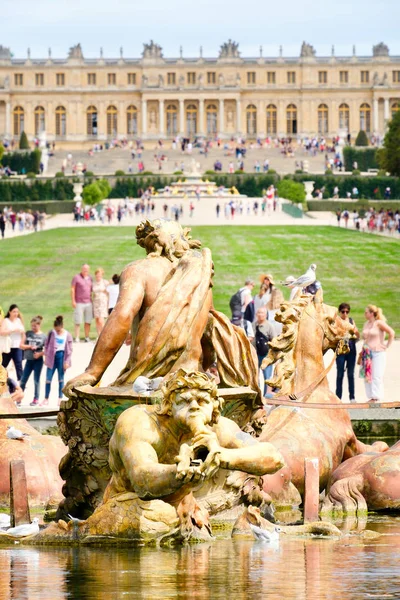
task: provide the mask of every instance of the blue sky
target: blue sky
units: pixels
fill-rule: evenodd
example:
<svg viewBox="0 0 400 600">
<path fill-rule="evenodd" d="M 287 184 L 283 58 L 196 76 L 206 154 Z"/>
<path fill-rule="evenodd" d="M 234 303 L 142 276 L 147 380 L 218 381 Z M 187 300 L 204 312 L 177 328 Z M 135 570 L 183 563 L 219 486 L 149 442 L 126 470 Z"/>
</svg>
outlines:
<svg viewBox="0 0 400 600">
<path fill-rule="evenodd" d="M 0 0 L 1 29 L 0 44 L 10 47 L 15 57 L 24 58 L 29 46 L 33 58 L 45 57 L 50 46 L 54 57 L 65 57 L 70 46 L 81 42 L 85 57 L 98 57 L 100 47 L 104 47 L 104 57 L 118 56 L 120 46 L 124 47 L 124 56 L 139 57 L 144 43 L 152 39 L 161 45 L 166 56 L 179 56 L 179 45 L 183 45 L 183 56 L 197 56 L 202 45 L 204 56 L 216 56 L 220 45 L 230 37 L 238 42 L 243 56 L 258 56 L 262 44 L 264 56 L 278 56 L 279 45 L 283 45 L 283 56 L 298 56 L 303 39 L 315 46 L 318 55 L 330 55 L 333 43 L 336 55 L 351 55 L 353 43 L 359 55 L 371 55 L 373 44 L 383 41 L 389 45 L 391 55 L 400 55 L 400 37 L 398 33 L 398 24 L 400 20 L 400 0 L 384 0 L 368 2 L 364 0 L 288 0 L 284 3 L 258 0 L 144 0 L 24 0 Z"/>
</svg>

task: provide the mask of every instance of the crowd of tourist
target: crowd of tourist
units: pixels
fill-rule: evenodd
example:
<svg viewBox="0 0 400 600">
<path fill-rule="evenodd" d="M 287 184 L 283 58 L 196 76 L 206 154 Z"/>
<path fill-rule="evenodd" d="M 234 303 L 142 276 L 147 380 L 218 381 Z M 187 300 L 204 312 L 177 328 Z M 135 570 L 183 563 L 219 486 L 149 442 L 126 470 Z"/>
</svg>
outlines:
<svg viewBox="0 0 400 600">
<path fill-rule="evenodd" d="M 114 274 L 109 282 L 104 277 L 104 269 L 96 268 L 94 280 L 90 275 L 90 266 L 85 264 L 71 282 L 71 301 L 74 319 L 74 340 L 71 333 L 64 328 L 63 316 L 59 315 L 54 319 L 53 327 L 47 334 L 42 331 L 43 316 L 37 315 L 31 318 L 29 330 L 25 328 L 24 319 L 17 304 L 12 304 L 5 315 L 0 306 L 0 355 L 2 355 L 2 364 L 6 368 L 13 362 L 17 381 L 9 381 L 9 389 L 17 394 L 17 404 L 21 403 L 23 392 L 32 373 L 34 378 L 34 394 L 30 406 L 48 406 L 53 376 L 57 372 L 58 378 L 58 402 L 62 399 L 62 390 L 64 386 L 64 373 L 71 365 L 73 342 L 79 343 L 82 324 L 84 328 L 84 341 L 90 342 L 90 329 L 94 318 L 97 336 L 102 332 L 105 321 L 115 306 L 119 295 L 119 274 Z M 40 403 L 40 379 L 43 367 L 46 367 L 45 398 Z"/>
<path fill-rule="evenodd" d="M 336 379 L 336 394 L 341 400 L 343 392 L 343 383 L 345 372 L 347 372 L 349 395 L 350 402 L 355 402 L 355 388 L 354 375 L 356 363 L 360 366 L 360 377 L 364 378 L 367 400 L 372 403 L 384 400 L 384 390 L 383 379 L 386 363 L 386 352 L 393 342 L 395 331 L 388 325 L 381 309 L 371 304 L 367 306 L 364 313 L 366 320 L 361 335 L 350 315 L 350 305 L 344 302 L 339 305 L 338 312 L 341 318 L 352 323 L 355 331 L 353 338 L 349 340 L 349 353 L 338 355 L 336 359 L 337 374 Z M 262 369 L 262 364 L 269 351 L 269 342 L 281 333 L 282 325 L 275 320 L 275 315 L 284 299 L 282 292 L 276 285 L 271 273 L 260 275 L 260 286 L 258 292 L 253 296 L 255 284 L 253 279 L 247 279 L 244 285 L 230 299 L 231 320 L 233 324 L 243 328 L 249 340 L 255 348 L 258 360 L 258 364 L 263 376 L 264 396 L 274 392 L 271 382 L 273 374 L 273 364 Z M 289 275 L 283 283 L 291 289 L 289 300 L 294 300 L 301 289 L 292 284 L 296 279 Z M 361 338 L 362 347 L 357 358 L 356 344 Z M 316 290 L 311 286 L 304 291 L 314 294 Z"/>
<path fill-rule="evenodd" d="M 393 236 L 396 232 L 400 235 L 400 211 L 398 210 L 394 211 L 390 209 L 386 209 L 382 208 L 378 211 L 373 207 L 365 212 L 360 213 L 355 210 L 351 211 L 345 210 L 338 210 L 336 213 L 337 222 L 338 226 L 344 225 L 347 229 L 349 225 L 362 232 L 379 233 L 386 233 Z"/>
<path fill-rule="evenodd" d="M 0 213 L 0 229 L 1 237 L 4 238 L 6 229 L 8 226 L 13 232 L 18 231 L 21 233 L 25 231 L 34 231 L 43 230 L 45 225 L 47 216 L 45 212 L 36 210 L 33 211 L 29 209 L 25 210 L 14 211 L 12 206 L 8 207 L 6 206 Z"/>
</svg>

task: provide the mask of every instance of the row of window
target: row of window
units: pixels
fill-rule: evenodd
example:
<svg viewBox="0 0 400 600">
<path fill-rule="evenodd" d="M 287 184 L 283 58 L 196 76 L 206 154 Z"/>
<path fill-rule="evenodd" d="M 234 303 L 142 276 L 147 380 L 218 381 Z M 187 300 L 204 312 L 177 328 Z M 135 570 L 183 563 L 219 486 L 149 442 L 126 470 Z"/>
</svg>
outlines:
<svg viewBox="0 0 400 600">
<path fill-rule="evenodd" d="M 174 104 L 168 104 L 166 108 L 166 123 L 167 135 L 172 136 L 178 134 L 178 106 Z M 198 109 L 196 105 L 190 103 L 186 108 L 186 133 L 194 136 L 198 131 Z M 88 136 L 98 136 L 98 109 L 92 105 L 86 109 L 86 132 Z M 218 111 L 216 104 L 207 104 L 206 109 L 206 131 L 209 136 L 218 133 L 217 115 Z M 271 104 L 266 107 L 266 134 L 275 136 L 278 132 L 277 123 L 278 110 L 275 105 Z M 291 134 L 298 134 L 298 112 L 295 104 L 291 104 L 286 107 L 286 133 Z M 112 104 L 106 109 L 107 136 L 116 136 L 118 132 L 118 109 Z M 136 106 L 132 105 L 126 109 L 126 131 L 128 135 L 136 135 L 138 131 L 138 111 Z M 65 137 L 67 133 L 67 112 L 64 106 L 58 106 L 55 111 L 56 123 L 56 136 Z M 246 134 L 251 135 L 256 135 L 258 130 L 256 106 L 251 104 L 246 107 Z M 318 133 L 323 134 L 329 133 L 329 110 L 327 104 L 320 104 L 317 110 L 318 118 Z M 371 106 L 365 102 L 359 109 L 359 129 L 371 133 Z M 14 125 L 14 135 L 19 136 L 24 129 L 25 123 L 25 110 L 18 105 L 13 111 Z M 39 135 L 45 128 L 45 109 L 41 106 L 37 106 L 34 111 L 35 129 L 35 135 Z M 339 109 L 339 128 L 350 130 L 350 107 L 346 104 L 340 104 Z M 391 106 L 392 116 L 400 109 L 400 103 L 396 103 Z"/>
<path fill-rule="evenodd" d="M 328 71 L 324 70 L 318 72 L 318 84 L 328 84 Z M 255 85 L 257 82 L 257 73 L 252 71 L 247 72 L 247 85 Z M 349 81 L 349 71 L 339 71 L 339 80 L 341 84 L 347 84 Z M 197 80 L 197 72 L 187 72 L 187 83 L 190 85 L 195 85 Z M 117 73 L 107 73 L 107 84 L 113 86 L 117 85 Z M 207 72 L 207 84 L 212 85 L 217 83 L 217 76 L 216 72 Z M 35 85 L 39 87 L 44 86 L 44 73 L 35 73 Z M 360 83 L 369 83 L 370 79 L 370 72 L 366 70 L 360 72 Z M 97 73 L 87 73 L 87 85 L 96 85 L 97 81 Z M 268 71 L 266 79 L 268 84 L 276 84 L 276 71 Z M 287 84 L 296 84 L 296 71 L 287 71 Z M 61 87 L 65 85 L 65 73 L 56 73 L 56 85 Z M 15 73 L 14 76 L 14 82 L 15 86 L 23 86 L 24 74 Z M 137 80 L 136 73 L 127 73 L 127 85 L 136 85 Z M 176 72 L 167 73 L 167 85 L 176 85 Z M 400 83 L 400 71 L 392 71 L 392 77 L 393 83 Z"/>
</svg>

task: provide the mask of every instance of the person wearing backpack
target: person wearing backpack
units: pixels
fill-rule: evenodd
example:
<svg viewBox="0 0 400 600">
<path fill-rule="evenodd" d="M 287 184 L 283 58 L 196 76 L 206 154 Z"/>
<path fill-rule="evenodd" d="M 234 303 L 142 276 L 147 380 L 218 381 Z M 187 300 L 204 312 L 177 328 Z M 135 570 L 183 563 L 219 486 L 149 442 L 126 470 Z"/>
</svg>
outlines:
<svg viewBox="0 0 400 600">
<path fill-rule="evenodd" d="M 241 288 L 231 297 L 230 302 L 230 307 L 232 315 L 231 322 L 236 325 L 241 326 L 244 315 L 245 310 L 247 306 L 252 300 L 252 290 L 254 286 L 254 281 L 248 278 L 245 282 L 245 286 Z"/>
<path fill-rule="evenodd" d="M 260 368 L 263 360 L 267 355 L 269 350 L 269 343 L 275 336 L 275 330 L 273 324 L 267 320 L 267 310 L 264 305 L 257 310 L 256 316 L 255 335 L 253 342 L 252 342 L 256 350 L 258 359 L 258 364 Z M 271 365 L 262 370 L 264 381 L 264 396 L 266 395 L 268 387 L 266 381 L 272 376 L 273 366 Z"/>
</svg>

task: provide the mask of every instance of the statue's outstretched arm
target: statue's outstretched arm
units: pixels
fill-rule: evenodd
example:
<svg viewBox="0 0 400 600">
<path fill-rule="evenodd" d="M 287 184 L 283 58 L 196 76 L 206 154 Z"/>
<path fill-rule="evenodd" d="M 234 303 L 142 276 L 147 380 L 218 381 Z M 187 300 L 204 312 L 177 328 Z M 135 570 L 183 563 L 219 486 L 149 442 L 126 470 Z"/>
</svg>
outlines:
<svg viewBox="0 0 400 600">
<path fill-rule="evenodd" d="M 142 305 L 145 293 L 144 284 L 140 275 L 133 267 L 127 267 L 121 277 L 120 286 L 120 291 L 117 303 L 111 314 L 107 320 L 94 349 L 90 363 L 84 373 L 70 380 L 64 388 L 64 393 L 68 396 L 74 393 L 72 388 L 87 384 L 93 385 L 97 384 L 100 380 L 104 372 L 111 362 L 121 347 L 127 336 L 134 318 L 138 313 Z"/>
</svg>

